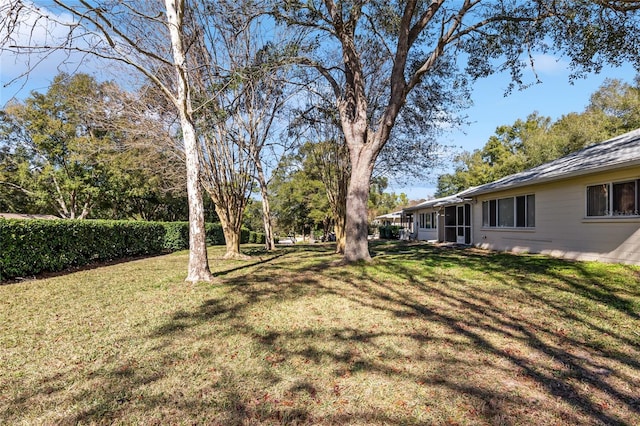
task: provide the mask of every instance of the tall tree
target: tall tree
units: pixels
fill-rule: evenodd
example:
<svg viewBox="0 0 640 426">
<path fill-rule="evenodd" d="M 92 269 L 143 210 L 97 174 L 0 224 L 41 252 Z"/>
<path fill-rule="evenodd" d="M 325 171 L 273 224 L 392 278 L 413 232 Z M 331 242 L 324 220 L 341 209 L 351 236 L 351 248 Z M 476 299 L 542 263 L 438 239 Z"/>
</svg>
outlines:
<svg viewBox="0 0 640 426">
<path fill-rule="evenodd" d="M 327 131 L 333 133 L 333 138 L 314 142 L 308 142 L 301 147 L 300 153 L 304 158 L 304 170 L 313 179 L 323 183 L 323 191 L 326 195 L 331 214 L 331 217 L 324 219 L 330 219 L 333 224 L 336 241 L 336 253 L 343 254 L 346 240 L 345 226 L 346 222 L 346 199 L 350 169 L 345 144 L 340 135 L 335 133 L 335 124 L 323 133 L 318 133 L 328 137 Z M 328 230 L 325 225 L 325 237 Z"/>
<path fill-rule="evenodd" d="M 196 131 L 193 118 L 192 73 L 197 66 L 189 55 L 190 36 L 185 21 L 191 10 L 191 3 L 184 0 L 166 0 L 162 2 L 151 2 L 136 0 L 114 2 L 105 0 L 92 2 L 54 0 L 47 8 L 21 0 L 7 0 L 0 7 L 2 35 L 0 48 L 24 55 L 47 55 L 58 50 L 74 52 L 125 65 L 157 86 L 176 111 L 179 119 L 184 145 L 189 213 L 190 249 L 188 271 L 186 280 L 190 282 L 211 281 L 213 277 L 208 266 L 204 222 L 204 213 L 200 181 Z M 37 39 L 44 31 L 48 38 Z"/>
<path fill-rule="evenodd" d="M 296 118 L 290 123 L 289 130 L 295 139 L 308 141 L 299 147 L 298 154 L 303 160 L 303 167 L 312 178 L 322 182 L 332 214 L 331 220 L 336 238 L 336 253 L 343 254 L 346 241 L 346 200 L 350 173 L 351 169 L 349 161 L 348 151 L 340 128 L 338 114 L 330 101 L 319 93 L 310 94 L 310 99 L 304 108 L 296 110 Z M 328 227 L 324 226 L 324 231 L 327 238 Z"/>
<path fill-rule="evenodd" d="M 90 116 L 91 103 L 106 95 L 107 84 L 100 85 L 87 75 L 81 74 L 71 78 L 64 73 L 54 77 L 53 84 L 45 94 L 35 92 L 23 103 L 12 103 L 5 110 L 2 117 L 1 136 L 7 145 L 12 145 L 15 151 L 29 153 L 22 165 L 20 188 L 46 210 L 53 211 L 62 218 L 83 219 L 90 214 L 94 206 L 105 194 L 108 177 L 108 165 L 100 161 L 100 154 L 111 145 L 111 135 L 95 125 Z"/>
<path fill-rule="evenodd" d="M 23 178 L 30 175 L 29 161 L 31 157 L 22 147 L 17 148 L 4 144 L 0 143 L 0 211 L 11 213 L 41 213 L 34 204 L 31 197 L 33 193 L 26 189 L 22 183 L 27 179 Z M 5 120 L 2 116 L 3 112 L 0 115 L 0 120 Z"/>
<path fill-rule="evenodd" d="M 191 33 L 196 35 L 189 48 L 200 64 L 196 72 L 197 91 L 193 94 L 211 101 L 202 105 L 195 113 L 196 125 L 201 132 L 202 165 L 204 186 L 214 202 L 224 230 L 227 243 L 227 258 L 240 257 L 239 244 L 243 212 L 252 189 L 255 175 L 260 183 L 265 219 L 265 230 L 268 249 L 274 249 L 274 240 L 269 220 L 269 201 L 265 174 L 261 158 L 264 147 L 272 137 L 272 130 L 278 122 L 284 105 L 288 97 L 286 77 L 287 68 L 281 65 L 287 53 L 286 40 L 280 41 L 280 29 L 271 22 L 263 23 L 260 5 L 251 0 L 235 1 L 219 0 L 213 10 L 206 2 L 198 13 L 194 13 Z M 209 45 L 216 45 L 216 50 L 211 53 Z"/>
<path fill-rule="evenodd" d="M 638 14 L 634 7 L 624 8 L 624 2 L 568 0 L 520 2 L 516 1 L 478 0 L 389 1 L 289 0 L 278 5 L 274 15 L 292 25 L 315 30 L 313 42 L 320 40 L 319 34 L 326 36 L 328 41 L 320 46 L 315 55 L 307 55 L 299 61 L 317 69 L 326 79 L 332 88 L 350 158 L 352 170 L 347 199 L 347 241 L 344 257 L 345 261 L 370 260 L 367 238 L 367 203 L 371 176 L 377 158 L 389 139 L 404 106 L 412 100 L 411 94 L 426 80 L 432 77 L 443 84 L 485 76 L 496 71 L 509 71 L 516 85 L 522 83 L 522 69 L 535 52 L 560 51 L 570 57 L 572 66 L 579 72 L 597 70 L 606 60 L 617 64 L 628 60 L 640 68 L 640 58 L 638 50 Z M 425 105 L 446 111 L 446 101 L 433 94 Z M 373 97 L 370 92 L 372 79 L 387 88 L 382 96 Z M 326 53 L 338 47 L 338 56 Z M 444 113 L 432 115 L 436 121 Z M 433 84 L 430 88 L 437 89 L 441 85 Z"/>
<path fill-rule="evenodd" d="M 273 211 L 276 223 L 276 229 L 287 235 L 300 233 L 304 235 L 319 223 L 329 226 L 332 216 L 324 186 L 318 174 L 318 169 L 303 152 L 284 156 L 280 161 L 271 182 L 271 191 L 273 195 Z"/>
</svg>

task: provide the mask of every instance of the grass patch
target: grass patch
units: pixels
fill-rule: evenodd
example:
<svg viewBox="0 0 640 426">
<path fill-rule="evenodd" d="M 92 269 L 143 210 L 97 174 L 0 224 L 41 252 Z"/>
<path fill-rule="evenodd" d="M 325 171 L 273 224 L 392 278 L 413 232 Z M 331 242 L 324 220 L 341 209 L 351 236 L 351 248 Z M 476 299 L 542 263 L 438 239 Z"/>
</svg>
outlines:
<svg viewBox="0 0 640 426">
<path fill-rule="evenodd" d="M 373 263 L 338 267 L 331 246 L 293 246 L 271 255 L 254 248 L 248 261 L 218 262 L 224 248 L 210 248 L 211 266 L 219 284 L 184 284 L 187 252 L 107 266 L 56 277 L 0 286 L 0 424 L 209 424 L 232 425 L 271 424 L 509 424 L 640 424 L 640 267 L 564 261 L 538 256 L 521 256 L 393 242 L 372 245 Z"/>
</svg>

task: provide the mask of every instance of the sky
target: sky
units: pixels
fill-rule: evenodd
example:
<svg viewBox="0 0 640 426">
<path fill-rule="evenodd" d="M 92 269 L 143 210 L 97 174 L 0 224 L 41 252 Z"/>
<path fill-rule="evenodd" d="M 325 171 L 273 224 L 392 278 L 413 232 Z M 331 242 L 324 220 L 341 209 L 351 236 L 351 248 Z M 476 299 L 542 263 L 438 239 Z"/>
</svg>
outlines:
<svg viewBox="0 0 640 426">
<path fill-rule="evenodd" d="M 473 106 L 461 113 L 466 114 L 469 124 L 460 129 L 444 133 L 440 142 L 457 150 L 471 151 L 482 147 L 499 126 L 512 124 L 518 119 L 524 119 L 534 111 L 555 120 L 566 114 L 573 112 L 582 112 L 589 102 L 589 98 L 602 84 L 606 78 L 616 78 L 631 83 L 637 72 L 629 65 L 618 68 L 604 68 L 601 73 L 570 82 L 569 78 L 570 72 L 565 60 L 546 55 L 535 56 L 537 75 L 542 82 L 531 86 L 521 91 L 515 90 L 506 97 L 505 92 L 510 80 L 509 74 L 496 74 L 476 82 L 471 93 Z M 39 64 L 27 79 L 12 80 L 25 70 L 24 59 L 0 52 L 0 106 L 4 106 L 7 101 L 13 97 L 20 99 L 27 97 L 31 90 L 45 92 L 53 79 L 61 70 L 72 73 L 76 71 L 86 72 L 100 78 L 100 69 L 95 66 L 91 67 L 80 65 L 78 61 L 58 53 Z M 451 171 L 444 163 L 444 167 L 432 173 L 429 179 L 406 186 L 391 181 L 388 190 L 398 193 L 404 192 L 411 201 L 431 197 L 435 191 L 437 175 Z M 535 82 L 535 77 L 530 70 L 525 75 L 525 82 Z M 114 79 L 113 75 L 106 74 L 106 78 Z"/>
</svg>

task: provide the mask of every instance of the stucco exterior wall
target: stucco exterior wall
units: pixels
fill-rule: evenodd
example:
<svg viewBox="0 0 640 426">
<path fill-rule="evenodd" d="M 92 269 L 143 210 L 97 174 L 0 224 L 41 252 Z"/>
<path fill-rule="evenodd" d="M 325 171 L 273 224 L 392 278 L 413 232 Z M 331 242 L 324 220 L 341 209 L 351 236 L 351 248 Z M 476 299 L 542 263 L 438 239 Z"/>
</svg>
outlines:
<svg viewBox="0 0 640 426">
<path fill-rule="evenodd" d="M 501 251 L 540 253 L 569 259 L 640 264 L 640 217 L 586 218 L 586 186 L 635 179 L 640 179 L 640 167 L 633 168 L 609 173 L 602 173 L 545 184 L 532 185 L 510 190 L 481 195 L 474 198 L 473 219 L 473 240 L 475 245 L 482 248 Z M 491 199 L 535 193 L 535 229 L 491 228 L 482 226 L 482 202 Z"/>
<path fill-rule="evenodd" d="M 421 241 L 438 241 L 439 239 L 438 229 L 440 226 L 440 220 L 437 220 L 438 224 L 438 228 L 431 228 L 427 229 L 419 227 L 419 218 L 421 213 L 428 213 L 437 212 L 437 209 L 427 208 L 429 209 L 423 209 L 412 211 L 413 215 L 414 233 L 414 239 Z"/>
</svg>

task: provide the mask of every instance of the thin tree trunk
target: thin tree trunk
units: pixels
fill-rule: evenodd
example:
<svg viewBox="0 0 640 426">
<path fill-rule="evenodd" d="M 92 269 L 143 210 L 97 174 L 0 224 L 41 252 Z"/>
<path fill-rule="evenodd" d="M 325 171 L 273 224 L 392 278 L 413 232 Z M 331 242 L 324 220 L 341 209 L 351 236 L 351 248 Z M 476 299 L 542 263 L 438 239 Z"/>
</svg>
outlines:
<svg viewBox="0 0 640 426">
<path fill-rule="evenodd" d="M 336 254 L 344 254 L 345 250 L 346 238 L 346 215 L 336 215 L 335 220 L 334 230 L 336 239 Z"/>
<path fill-rule="evenodd" d="M 199 172 L 199 154 L 197 148 L 197 138 L 192 116 L 192 111 L 185 51 L 182 42 L 182 32 L 184 12 L 184 0 L 165 0 L 167 15 L 167 21 L 170 33 L 172 50 L 175 65 L 177 89 L 178 95 L 174 102 L 179 112 L 185 151 L 187 179 L 187 192 L 189 208 L 189 254 L 188 273 L 186 281 L 191 282 L 205 281 L 209 282 L 214 280 L 208 265 L 205 228 L 204 210 Z"/>
<path fill-rule="evenodd" d="M 266 191 L 262 191 L 262 201 L 263 219 L 265 235 L 265 250 L 270 251 L 275 250 L 275 238 L 273 233 L 273 229 L 271 219 L 270 207 L 268 195 Z"/>
<path fill-rule="evenodd" d="M 267 188 L 267 184 L 262 166 L 259 159 L 254 159 L 255 163 L 260 187 L 261 191 L 262 201 L 263 221 L 265 234 L 265 250 L 270 251 L 275 250 L 275 238 L 273 232 L 273 228 L 271 220 L 271 216 L 269 198 Z"/>
<path fill-rule="evenodd" d="M 181 122 L 185 147 L 187 178 L 187 190 L 189 210 L 189 252 L 188 275 L 185 281 L 192 282 L 197 282 L 202 281 L 209 282 L 214 280 L 209 268 L 206 241 L 206 235 L 204 209 L 201 186 L 200 187 L 199 163 L 194 124 L 181 114 Z"/>
</svg>

